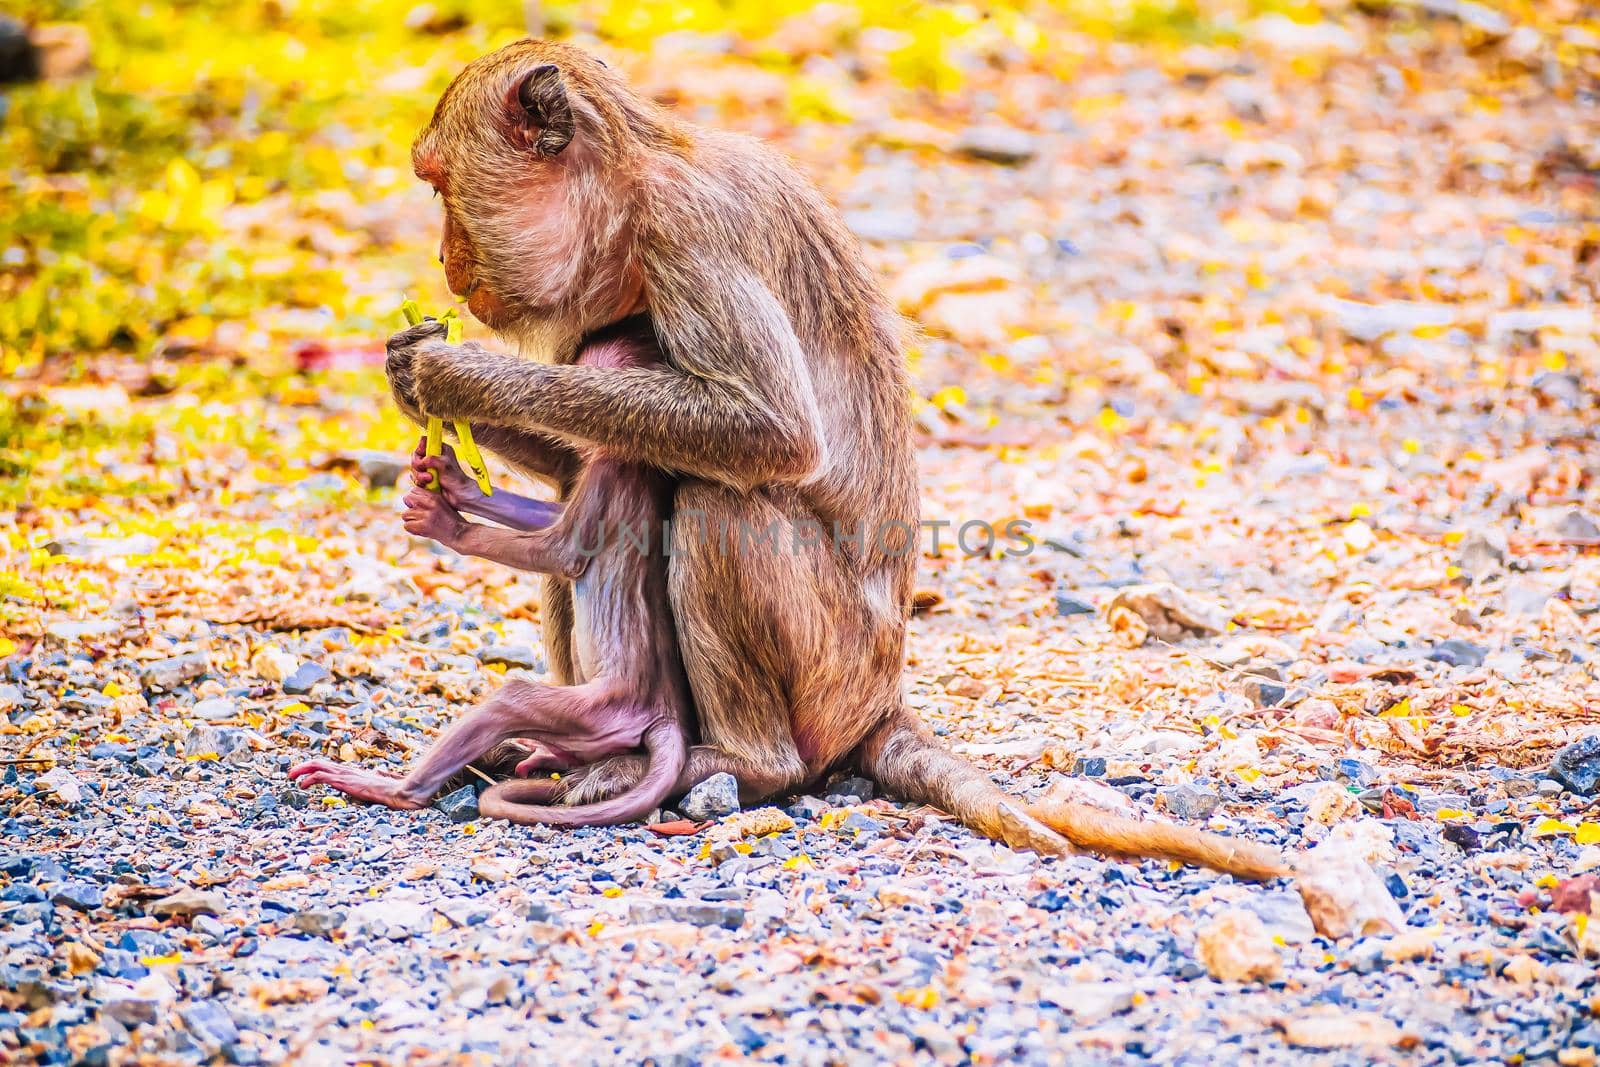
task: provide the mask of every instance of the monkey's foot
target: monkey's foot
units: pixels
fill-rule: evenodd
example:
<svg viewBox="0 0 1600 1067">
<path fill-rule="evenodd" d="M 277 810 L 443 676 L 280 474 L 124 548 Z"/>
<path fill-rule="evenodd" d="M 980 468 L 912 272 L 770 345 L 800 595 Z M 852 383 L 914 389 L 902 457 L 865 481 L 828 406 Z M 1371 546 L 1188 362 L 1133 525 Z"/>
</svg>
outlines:
<svg viewBox="0 0 1600 1067">
<path fill-rule="evenodd" d="M 518 740 L 510 743 L 520 748 L 529 755 L 517 763 L 512 773 L 517 777 L 526 777 L 540 772 L 555 771 L 565 771 L 577 766 L 577 760 L 568 754 L 534 741 Z"/>
<path fill-rule="evenodd" d="M 317 784 L 326 785 L 355 799 L 403 810 L 416 810 L 426 806 L 428 800 L 415 798 L 404 794 L 401 779 L 385 774 L 348 765 L 319 760 L 311 760 L 291 768 L 287 775 L 302 788 Z"/>
</svg>

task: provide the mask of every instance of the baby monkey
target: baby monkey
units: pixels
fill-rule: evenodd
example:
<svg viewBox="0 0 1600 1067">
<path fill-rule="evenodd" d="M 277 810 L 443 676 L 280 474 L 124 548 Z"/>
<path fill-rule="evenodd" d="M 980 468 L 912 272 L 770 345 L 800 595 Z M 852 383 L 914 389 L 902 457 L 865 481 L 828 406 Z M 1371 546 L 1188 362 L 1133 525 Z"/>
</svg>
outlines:
<svg viewBox="0 0 1600 1067">
<path fill-rule="evenodd" d="M 547 782 L 513 779 L 494 784 L 478 800 L 481 814 L 520 823 L 568 826 L 617 824 L 641 819 L 662 803 L 678 783 L 685 761 L 693 710 L 669 605 L 664 527 L 671 513 L 674 482 L 655 468 L 611 459 L 603 449 L 590 453 L 565 504 L 535 500 L 499 490 L 487 497 L 450 455 L 426 457 L 420 444 L 412 464 L 415 486 L 405 497 L 404 527 L 454 550 L 520 569 L 561 576 L 573 582 L 575 667 L 581 684 L 556 687 L 517 677 L 446 730 L 420 761 L 402 777 L 321 760 L 305 761 L 288 772 L 301 785 L 324 784 L 362 800 L 410 810 L 425 806 L 450 777 L 506 741 L 535 742 L 540 752 L 518 764 L 518 773 L 540 768 L 583 766 L 643 747 L 649 768 L 633 788 L 609 800 L 573 807 L 538 803 L 552 794 Z M 662 357 L 649 316 L 636 315 L 586 337 L 574 361 L 597 368 L 650 367 Z M 463 510 L 494 520 L 510 529 L 466 521 Z M 440 492 L 423 488 L 437 475 Z"/>
</svg>

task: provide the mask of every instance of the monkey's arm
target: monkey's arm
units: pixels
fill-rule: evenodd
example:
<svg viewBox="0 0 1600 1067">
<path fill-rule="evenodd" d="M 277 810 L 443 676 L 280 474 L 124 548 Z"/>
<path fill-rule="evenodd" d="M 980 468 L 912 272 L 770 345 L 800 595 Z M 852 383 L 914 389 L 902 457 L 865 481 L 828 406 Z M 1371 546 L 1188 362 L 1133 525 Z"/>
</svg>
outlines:
<svg viewBox="0 0 1600 1067">
<path fill-rule="evenodd" d="M 680 281 L 692 297 L 677 293 L 676 306 L 656 317 L 664 336 L 674 338 L 673 365 L 633 368 L 541 364 L 488 351 L 476 345 L 451 346 L 432 338 L 417 342 L 410 370 L 423 411 L 446 419 L 467 418 L 527 432 L 546 432 L 580 445 L 603 446 L 612 457 L 745 488 L 759 484 L 803 481 L 825 461 L 820 422 L 806 358 L 784 312 L 772 294 L 747 274 L 725 268 Z"/>
</svg>

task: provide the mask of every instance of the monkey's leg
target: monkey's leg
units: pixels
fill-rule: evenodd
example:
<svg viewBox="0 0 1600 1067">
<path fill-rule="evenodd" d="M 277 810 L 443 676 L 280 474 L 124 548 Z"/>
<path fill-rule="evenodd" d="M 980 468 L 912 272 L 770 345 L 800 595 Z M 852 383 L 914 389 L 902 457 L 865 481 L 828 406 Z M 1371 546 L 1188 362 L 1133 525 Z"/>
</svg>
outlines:
<svg viewBox="0 0 1600 1067">
<path fill-rule="evenodd" d="M 572 582 L 557 575 L 545 575 L 541 584 L 540 620 L 544 647 L 551 678 L 559 685 L 571 685 L 588 680 L 580 675 L 573 644 L 574 611 Z"/>
<path fill-rule="evenodd" d="M 450 726 L 416 764 L 402 777 L 323 760 L 309 760 L 290 769 L 289 776 L 302 786 L 325 784 L 358 799 L 402 809 L 423 808 L 450 777 L 512 736 L 537 733 L 550 722 L 581 720 L 598 696 L 587 687 L 554 687 L 518 679 L 509 680 L 499 691 Z"/>
<path fill-rule="evenodd" d="M 796 535 L 805 508 L 781 493 L 746 493 L 704 482 L 684 481 L 677 490 L 668 589 L 682 657 L 700 723 L 702 743 L 725 756 L 749 800 L 771 795 L 806 783 L 854 747 L 869 726 L 872 709 L 885 707 L 883 687 L 894 693 L 900 667 L 898 641 L 887 656 L 862 601 L 858 578 L 841 567 L 818 529 L 815 541 Z"/>
<path fill-rule="evenodd" d="M 540 803 L 592 804 L 618 796 L 634 788 L 645 773 L 648 763 L 645 756 L 630 753 L 605 759 L 562 775 L 560 779 L 532 779 L 541 786 Z M 741 803 L 755 803 L 794 784 L 786 781 L 778 783 L 765 765 L 751 765 L 707 745 L 690 747 L 683 769 L 668 796 L 676 798 L 717 773 L 731 773 L 739 783 Z"/>
<path fill-rule="evenodd" d="M 944 749 L 909 711 L 904 709 L 872 732 L 856 754 L 862 770 L 890 792 L 906 800 L 939 806 L 972 829 L 1012 847 L 1052 855 L 1068 853 L 1069 844 L 1116 858 L 1173 860 L 1206 867 L 1249 880 L 1264 880 L 1289 874 L 1288 862 L 1267 846 L 1166 823 L 1140 821 L 1079 804 L 1029 805 L 1002 792 L 976 767 Z"/>
<path fill-rule="evenodd" d="M 645 728 L 641 740 L 646 753 L 644 769 L 628 789 L 603 800 L 576 804 L 570 796 L 566 805 L 549 804 L 549 792 L 539 780 L 510 780 L 497 783 L 478 798 L 482 814 L 526 825 L 582 826 L 587 825 L 611 825 L 637 821 L 659 806 L 676 786 L 684 768 L 686 751 L 682 732 L 677 723 L 663 716 Z M 596 709 L 596 715 L 617 714 L 616 709 Z"/>
</svg>

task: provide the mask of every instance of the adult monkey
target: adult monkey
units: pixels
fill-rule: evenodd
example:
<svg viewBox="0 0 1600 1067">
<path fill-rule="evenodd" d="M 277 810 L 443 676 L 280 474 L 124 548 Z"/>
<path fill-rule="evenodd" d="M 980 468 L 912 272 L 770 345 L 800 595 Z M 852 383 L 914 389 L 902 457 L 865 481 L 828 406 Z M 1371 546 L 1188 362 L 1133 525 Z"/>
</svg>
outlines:
<svg viewBox="0 0 1600 1067">
<path fill-rule="evenodd" d="M 441 254 L 448 282 L 476 317 L 536 359 L 443 343 L 436 325 L 413 327 L 390 339 L 388 371 L 398 404 L 414 418 L 470 419 L 480 442 L 533 473 L 567 484 L 585 448 L 601 446 L 617 460 L 659 466 L 680 476 L 668 589 L 704 742 L 690 750 L 681 789 L 723 770 L 733 774 L 747 803 L 795 788 L 851 763 L 900 798 L 936 804 L 979 832 L 1018 848 L 1059 855 L 1075 845 L 1115 856 L 1179 858 L 1255 879 L 1286 873 L 1284 861 L 1269 849 L 1163 824 L 1137 822 L 1075 805 L 1028 809 L 937 743 L 908 710 L 900 684 L 919 506 L 899 320 L 835 210 L 781 155 L 756 141 L 681 123 L 637 95 L 605 64 L 569 45 L 526 39 L 473 62 L 449 86 L 413 148 L 413 169 L 444 198 Z M 569 362 L 586 334 L 641 310 L 651 314 L 668 363 L 652 368 L 599 368 Z M 589 802 L 627 789 L 644 770 L 644 759 L 624 755 L 543 786 L 530 781 L 521 798 Z M 552 670 L 564 684 L 575 681 L 570 593 L 547 583 L 543 617 Z"/>
</svg>

